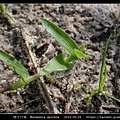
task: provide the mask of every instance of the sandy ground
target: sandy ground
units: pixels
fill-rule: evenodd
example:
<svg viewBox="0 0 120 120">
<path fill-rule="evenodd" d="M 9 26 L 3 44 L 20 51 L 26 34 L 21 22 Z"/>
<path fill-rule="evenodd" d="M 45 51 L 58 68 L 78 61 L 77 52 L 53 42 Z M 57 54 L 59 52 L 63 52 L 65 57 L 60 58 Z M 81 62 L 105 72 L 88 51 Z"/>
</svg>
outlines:
<svg viewBox="0 0 120 120">
<path fill-rule="evenodd" d="M 101 63 L 103 52 L 104 47 L 107 39 L 111 33 L 115 35 L 120 29 L 120 4 L 9 4 L 7 11 L 12 15 L 16 22 L 17 26 L 10 20 L 0 14 L 0 49 L 4 50 L 13 56 L 23 64 L 28 70 L 31 75 L 36 73 L 34 66 L 28 53 L 26 49 L 25 42 L 21 32 L 22 32 L 21 27 L 25 29 L 26 34 L 27 38 L 26 40 L 29 45 L 29 50 L 31 51 L 36 63 L 39 71 L 51 58 L 64 51 L 55 40 L 43 27 L 40 21 L 40 17 L 42 17 L 52 21 L 60 27 L 65 31 L 76 41 L 79 46 L 84 43 L 86 46 L 85 52 L 93 57 L 91 60 L 84 59 L 80 59 L 74 62 L 75 64 L 74 68 L 63 72 L 53 73 L 50 75 L 56 80 L 52 83 L 48 82 L 46 77 L 42 77 L 41 79 L 45 84 L 46 89 L 50 95 L 50 99 L 54 108 L 56 113 L 105 113 L 120 113 L 120 103 L 103 95 L 98 95 L 94 97 L 89 101 L 84 99 L 89 90 L 97 90 L 99 81 L 99 75 Z M 16 90 L 3 93 L 0 93 L 0 113 L 49 113 L 49 106 L 47 105 L 39 85 L 38 79 L 25 86 Z M 111 95 L 115 96 L 116 98 L 120 98 L 120 57 L 120 38 L 116 38 L 113 36 L 110 42 L 106 60 L 107 62 L 107 74 L 108 72 L 107 80 L 105 86 L 106 91 Z M 20 78 L 11 67 L 7 65 L 0 61 L 0 87 L 5 86 L 16 81 Z M 44 43 L 51 48 L 48 54 L 39 53 L 39 49 L 44 48 Z M 86 87 L 86 90 L 82 89 Z"/>
</svg>

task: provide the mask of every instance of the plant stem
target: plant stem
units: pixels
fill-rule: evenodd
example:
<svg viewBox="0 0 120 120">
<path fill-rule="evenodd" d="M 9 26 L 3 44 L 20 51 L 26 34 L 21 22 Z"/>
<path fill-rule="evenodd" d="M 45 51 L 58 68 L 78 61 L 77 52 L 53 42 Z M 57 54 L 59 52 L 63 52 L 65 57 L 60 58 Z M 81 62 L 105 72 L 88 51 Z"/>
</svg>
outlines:
<svg viewBox="0 0 120 120">
<path fill-rule="evenodd" d="M 88 99 L 91 98 L 96 95 L 100 93 L 97 91 L 96 93 L 95 91 L 90 94 L 88 95 L 87 96 Z"/>
<path fill-rule="evenodd" d="M 119 102 L 120 102 L 120 99 L 115 98 L 115 97 L 108 94 L 104 92 L 102 92 L 102 94 L 106 95 L 106 96 L 111 98 Z"/>
<path fill-rule="evenodd" d="M 41 76 L 40 73 L 38 73 L 34 75 L 29 77 L 25 80 L 27 84 L 32 81 L 40 77 Z"/>
<path fill-rule="evenodd" d="M 11 90 L 15 90 L 23 86 L 28 84 L 34 80 L 40 77 L 41 76 L 40 73 L 38 73 L 36 74 L 25 79 L 26 80 L 21 79 L 15 83 L 10 85 Z"/>
<path fill-rule="evenodd" d="M 73 57 L 72 55 L 68 57 L 64 60 L 67 62 L 71 62 L 76 59 L 74 58 L 76 57 Z"/>
<path fill-rule="evenodd" d="M 0 8 L 1 12 L 4 12 L 5 11 L 5 7 L 4 4 L 0 4 Z"/>
</svg>

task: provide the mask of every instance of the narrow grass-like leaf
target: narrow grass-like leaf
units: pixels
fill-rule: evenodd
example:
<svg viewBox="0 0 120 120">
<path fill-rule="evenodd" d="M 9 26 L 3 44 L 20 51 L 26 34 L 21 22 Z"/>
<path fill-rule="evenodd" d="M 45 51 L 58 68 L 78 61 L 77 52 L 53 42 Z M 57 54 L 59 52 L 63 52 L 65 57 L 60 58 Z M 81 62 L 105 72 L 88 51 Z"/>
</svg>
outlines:
<svg viewBox="0 0 120 120">
<path fill-rule="evenodd" d="M 13 18 L 9 13 L 5 11 L 6 12 L 3 12 L 6 16 L 10 18 L 13 22 L 15 22 Z"/>
<path fill-rule="evenodd" d="M 7 6 L 6 8 L 4 4 L 0 4 L 0 8 L 1 12 L 9 18 L 14 22 L 15 22 L 12 16 L 7 12 L 6 12 L 5 8 L 6 10 Z"/>
<path fill-rule="evenodd" d="M 85 47 L 85 44 L 83 44 L 79 47 L 79 51 L 83 52 Z"/>
<path fill-rule="evenodd" d="M 108 47 L 109 42 L 112 35 L 112 33 L 109 38 L 107 40 L 104 51 L 103 55 L 101 68 L 100 73 L 100 78 L 99 85 L 98 92 L 101 92 L 102 91 L 106 80 L 105 80 L 107 75 L 106 70 L 106 64 L 105 57 L 106 59 L 106 54 Z"/>
<path fill-rule="evenodd" d="M 9 65 L 13 67 L 17 74 L 19 74 L 23 79 L 23 80 L 28 77 L 29 77 L 29 74 L 26 68 L 18 61 L 13 57 L 9 55 L 9 54 L 2 50 L 0 50 L 0 60 L 1 60 Z"/>
<path fill-rule="evenodd" d="M 48 64 L 44 67 L 43 68 L 41 72 L 40 73 L 41 76 L 54 72 L 62 71 L 67 70 L 73 67 L 73 63 L 68 62 L 67 63 L 65 59 L 67 58 L 66 54 L 59 54 L 59 55 L 50 60 Z"/>
<path fill-rule="evenodd" d="M 106 81 L 107 76 L 106 63 L 105 65 L 103 75 L 103 77 L 101 81 L 103 82 L 100 82 L 98 91 L 101 92 L 102 91 Z"/>
<path fill-rule="evenodd" d="M 74 40 L 65 32 L 59 27 L 53 23 L 43 18 L 40 19 L 43 25 L 46 29 L 59 43 L 65 50 L 69 55 L 73 55 L 74 56 L 73 54 L 73 50 L 76 49 L 78 49 L 78 46 Z"/>
<path fill-rule="evenodd" d="M 103 94 L 108 97 L 117 101 L 120 102 L 120 99 L 118 99 L 115 97 L 111 95 L 110 95 L 103 91 L 102 94 Z"/>
</svg>

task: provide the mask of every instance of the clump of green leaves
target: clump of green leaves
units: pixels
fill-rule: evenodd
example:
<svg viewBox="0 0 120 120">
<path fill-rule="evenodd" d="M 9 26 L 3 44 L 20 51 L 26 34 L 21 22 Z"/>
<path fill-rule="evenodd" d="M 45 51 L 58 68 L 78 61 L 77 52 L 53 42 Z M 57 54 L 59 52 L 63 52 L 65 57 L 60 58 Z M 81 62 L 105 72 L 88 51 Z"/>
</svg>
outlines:
<svg viewBox="0 0 120 120">
<path fill-rule="evenodd" d="M 3 14 L 9 18 L 14 22 L 14 20 L 12 16 L 6 11 L 7 5 L 5 6 L 4 4 L 0 4 L 0 9 L 2 13 Z"/>
<path fill-rule="evenodd" d="M 4 62 L 13 67 L 17 74 L 19 74 L 21 77 L 22 78 L 15 83 L 10 85 L 1 92 L 3 92 L 9 90 L 15 90 L 23 86 L 28 84 L 32 81 L 42 76 L 48 75 L 49 74 L 53 72 L 55 72 L 67 70 L 73 67 L 74 66 L 73 61 L 78 59 L 81 58 L 91 59 L 92 57 L 88 55 L 83 52 L 85 47 L 85 45 L 84 44 L 79 47 L 78 46 L 74 40 L 66 33 L 59 27 L 53 23 L 43 18 L 40 19 L 43 25 L 46 29 L 57 41 L 64 49 L 67 53 L 68 54 L 64 54 L 62 53 L 56 56 L 49 61 L 43 68 L 40 73 L 38 73 L 32 76 L 30 76 L 26 68 L 19 62 L 13 57 L 9 55 L 9 54 L 2 50 L 0 50 L 0 60 L 4 61 Z"/>
<path fill-rule="evenodd" d="M 107 75 L 106 64 L 106 60 L 105 60 L 108 47 L 109 42 L 112 35 L 112 33 L 109 38 L 107 40 L 104 51 L 103 55 L 101 68 L 100 73 L 99 86 L 97 91 L 92 91 L 91 94 L 87 95 L 87 98 L 91 98 L 96 95 L 101 94 L 103 94 L 119 102 L 120 102 L 120 100 L 116 98 L 115 97 L 108 94 L 103 90 L 104 88 L 105 83 L 106 81 Z"/>
</svg>

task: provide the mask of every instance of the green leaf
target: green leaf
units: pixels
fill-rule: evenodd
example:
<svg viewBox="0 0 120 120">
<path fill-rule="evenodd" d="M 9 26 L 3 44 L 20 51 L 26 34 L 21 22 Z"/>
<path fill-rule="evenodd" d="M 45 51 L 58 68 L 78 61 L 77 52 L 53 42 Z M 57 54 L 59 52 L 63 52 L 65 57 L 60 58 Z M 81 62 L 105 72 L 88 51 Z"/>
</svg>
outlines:
<svg viewBox="0 0 120 120">
<path fill-rule="evenodd" d="M 106 81 L 107 75 L 106 65 L 105 63 L 103 73 L 103 77 L 101 81 L 100 79 L 99 87 L 98 91 L 101 92 L 103 89 Z"/>
<path fill-rule="evenodd" d="M 112 35 L 112 33 L 107 40 L 104 51 L 103 55 L 101 68 L 100 73 L 100 78 L 98 91 L 101 92 L 103 89 L 106 79 L 107 75 L 106 66 L 106 60 L 105 60 L 108 47 L 109 42 Z"/>
<path fill-rule="evenodd" d="M 4 12 L 5 10 L 5 5 L 4 4 L 0 4 L 0 8 L 1 12 Z"/>
<path fill-rule="evenodd" d="M 66 62 L 65 58 L 66 59 L 67 58 L 66 54 L 59 54 L 59 55 L 50 60 L 48 64 L 44 67 L 43 68 L 41 72 L 40 73 L 41 76 L 54 72 L 62 71 L 67 70 L 73 67 L 74 66 L 73 63 L 69 62 Z"/>
<path fill-rule="evenodd" d="M 0 4 L 0 8 L 1 12 L 9 18 L 14 22 L 15 22 L 13 18 L 5 9 L 6 8 L 4 4 Z"/>
<path fill-rule="evenodd" d="M 85 54 L 82 52 L 76 49 L 74 49 L 74 53 L 77 57 L 78 58 L 83 58 L 92 59 L 92 57 L 86 54 Z"/>
<path fill-rule="evenodd" d="M 43 25 L 46 29 L 59 43 L 65 50 L 69 55 L 73 55 L 74 56 L 73 54 L 73 50 L 76 49 L 78 49 L 78 46 L 74 40 L 66 33 L 59 27 L 53 23 L 43 18 L 40 19 Z"/>
<path fill-rule="evenodd" d="M 8 12 L 4 11 L 3 13 L 14 22 L 15 22 L 13 18 Z"/>
<path fill-rule="evenodd" d="M 118 99 L 115 97 L 111 95 L 110 95 L 103 91 L 102 94 L 103 94 L 111 98 L 112 99 L 116 100 L 116 101 L 120 102 L 120 99 Z"/>
<path fill-rule="evenodd" d="M 79 51 L 83 52 L 85 47 L 85 44 L 83 44 L 79 47 Z"/>
<path fill-rule="evenodd" d="M 17 74 L 18 74 L 24 79 L 30 76 L 29 75 L 29 74 L 26 68 L 18 61 L 13 57 L 9 55 L 9 54 L 2 50 L 0 50 L 0 60 L 1 60 L 9 65 L 13 67 Z"/>
</svg>

